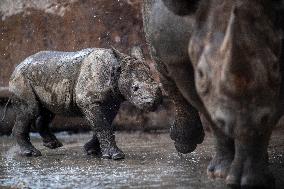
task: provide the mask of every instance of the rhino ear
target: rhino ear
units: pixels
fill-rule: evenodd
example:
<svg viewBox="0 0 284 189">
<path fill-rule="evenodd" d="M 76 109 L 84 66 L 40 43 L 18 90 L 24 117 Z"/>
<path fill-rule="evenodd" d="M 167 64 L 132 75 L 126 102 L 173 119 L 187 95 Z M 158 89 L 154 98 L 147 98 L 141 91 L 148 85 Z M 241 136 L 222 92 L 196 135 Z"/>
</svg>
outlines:
<svg viewBox="0 0 284 189">
<path fill-rule="evenodd" d="M 141 61 L 144 61 L 145 60 L 142 49 L 138 46 L 133 46 L 135 47 L 132 47 L 130 52 L 131 56 L 132 56 L 136 58 Z"/>
<path fill-rule="evenodd" d="M 171 11 L 175 14 L 182 16 L 188 15 L 192 13 L 196 10 L 197 6 L 199 0 L 162 0 L 165 6 Z"/>
</svg>

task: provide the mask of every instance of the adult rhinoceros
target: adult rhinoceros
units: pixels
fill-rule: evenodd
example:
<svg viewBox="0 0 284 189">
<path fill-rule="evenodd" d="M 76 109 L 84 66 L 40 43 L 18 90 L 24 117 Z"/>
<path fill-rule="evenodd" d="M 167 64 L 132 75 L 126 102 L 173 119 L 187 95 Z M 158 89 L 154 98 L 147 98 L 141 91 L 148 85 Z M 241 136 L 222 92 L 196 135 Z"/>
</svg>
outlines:
<svg viewBox="0 0 284 189">
<path fill-rule="evenodd" d="M 179 0 L 145 0 L 143 9 L 145 34 L 149 44 L 152 56 L 156 63 L 161 76 L 163 85 L 177 106 L 177 120 L 179 120 L 179 112 L 186 112 L 182 122 L 177 121 L 171 134 L 173 139 L 179 144 L 187 144 L 182 146 L 183 152 L 195 149 L 190 147 L 201 141 L 194 140 L 202 135 L 199 131 L 199 122 L 197 110 L 205 115 L 216 138 L 216 153 L 209 165 L 207 171 L 208 175 L 214 178 L 218 177 L 225 178 L 228 185 L 247 187 L 274 188 L 274 180 L 268 169 L 268 157 L 267 148 L 272 129 L 282 114 L 283 110 L 282 100 L 283 90 L 281 76 L 282 65 L 280 65 L 281 47 L 281 29 L 277 27 L 278 17 L 276 8 L 273 4 L 279 1 L 258 0 Z"/>
</svg>

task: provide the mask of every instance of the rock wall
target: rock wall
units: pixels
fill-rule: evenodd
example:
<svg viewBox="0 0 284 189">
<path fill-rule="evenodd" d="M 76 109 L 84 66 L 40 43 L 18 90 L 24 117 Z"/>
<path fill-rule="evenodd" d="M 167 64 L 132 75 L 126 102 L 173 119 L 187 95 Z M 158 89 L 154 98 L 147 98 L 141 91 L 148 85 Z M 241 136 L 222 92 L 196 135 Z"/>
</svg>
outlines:
<svg viewBox="0 0 284 189">
<path fill-rule="evenodd" d="M 0 0 L 0 86 L 7 86 L 9 78 L 16 65 L 22 61 L 28 56 L 42 50 L 74 51 L 89 47 L 107 47 L 114 46 L 123 51 L 127 51 L 128 48 L 134 45 L 140 45 L 145 49 L 146 45 L 144 37 L 140 7 L 141 0 L 46 0 Z"/>
</svg>

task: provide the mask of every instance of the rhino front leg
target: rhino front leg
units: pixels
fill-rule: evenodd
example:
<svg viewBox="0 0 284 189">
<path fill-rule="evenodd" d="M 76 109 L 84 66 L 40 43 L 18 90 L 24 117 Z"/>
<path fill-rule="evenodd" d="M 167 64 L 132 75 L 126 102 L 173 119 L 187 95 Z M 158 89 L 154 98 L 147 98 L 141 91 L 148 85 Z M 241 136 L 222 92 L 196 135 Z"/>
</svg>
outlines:
<svg viewBox="0 0 284 189">
<path fill-rule="evenodd" d="M 118 148 L 116 144 L 115 137 L 113 129 L 111 125 L 112 121 L 103 113 L 104 111 L 103 106 L 102 108 L 100 104 L 92 104 L 82 108 L 82 110 L 85 115 L 87 119 L 91 124 L 93 130 L 99 142 L 102 156 L 102 158 L 115 159 L 113 160 L 123 159 L 125 156 L 123 152 Z"/>
<path fill-rule="evenodd" d="M 215 129 L 211 127 L 213 131 L 215 138 L 215 154 L 213 158 L 210 162 L 207 168 L 207 175 L 211 178 L 226 178 L 227 175 L 230 169 L 231 164 L 234 158 L 235 150 L 234 144 L 234 140 L 224 135 L 221 131 L 216 128 Z"/>
<path fill-rule="evenodd" d="M 250 137 L 250 139 L 245 141 L 235 140 L 235 150 L 236 150 L 234 159 L 231 166 L 229 173 L 226 179 L 226 183 L 232 186 L 237 187 L 241 186 L 241 188 L 260 188 L 271 189 L 275 188 L 275 185 L 273 176 L 269 170 L 268 165 L 268 155 L 267 150 L 270 134 L 269 136 L 255 137 Z"/>
<path fill-rule="evenodd" d="M 97 155 L 101 154 L 101 150 L 99 141 L 95 133 L 94 134 L 91 140 L 89 140 L 84 146 L 84 148 L 85 152 L 89 155 L 93 155 L 91 154 Z"/>
<path fill-rule="evenodd" d="M 163 88 L 170 100 L 174 105 L 174 111 L 175 115 L 174 122 L 170 128 L 170 135 L 171 139 L 175 141 L 175 147 L 178 152 L 185 153 L 189 153 L 195 150 L 198 144 L 202 143 L 205 135 L 198 111 L 190 104 L 188 102 L 183 96 L 177 87 L 175 81 L 171 78 L 166 66 L 163 62 L 161 62 L 159 58 L 154 58 L 157 56 L 152 56 L 157 64 L 157 69 L 159 73 L 161 83 Z"/>
<path fill-rule="evenodd" d="M 99 131 L 97 131 L 97 136 L 99 140 L 101 149 L 102 157 L 103 158 L 108 159 L 112 159 L 116 160 L 120 159 L 124 159 L 125 155 L 124 154 L 117 146 L 115 140 L 115 136 L 112 130 L 108 129 L 103 129 Z"/>
<path fill-rule="evenodd" d="M 47 110 L 42 110 L 37 120 L 36 121 L 36 126 L 39 132 L 39 133 L 43 139 L 43 145 L 51 149 L 62 147 L 63 145 L 50 130 L 49 126 L 51 122 L 54 117 L 54 114 L 53 114 Z"/>
<path fill-rule="evenodd" d="M 182 153 L 189 153 L 193 151 L 194 151 L 198 144 L 202 143 L 204 138 L 204 132 L 203 128 L 198 111 L 190 104 L 186 101 L 179 91 L 176 91 L 174 95 L 173 93 L 172 99 L 174 104 L 175 112 L 175 119 L 174 124 L 170 127 L 170 132 L 171 140 L 172 138 L 175 142 L 175 146 L 177 150 L 178 151 Z"/>
</svg>

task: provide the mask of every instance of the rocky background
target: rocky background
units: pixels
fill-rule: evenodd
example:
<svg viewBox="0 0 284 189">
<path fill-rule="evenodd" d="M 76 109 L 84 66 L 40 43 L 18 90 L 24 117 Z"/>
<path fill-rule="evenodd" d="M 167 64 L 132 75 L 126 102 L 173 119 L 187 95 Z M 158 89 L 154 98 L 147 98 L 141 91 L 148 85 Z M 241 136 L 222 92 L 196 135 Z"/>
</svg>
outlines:
<svg viewBox="0 0 284 189">
<path fill-rule="evenodd" d="M 92 47 L 100 47 L 109 48 L 113 46 L 127 54 L 131 46 L 138 45 L 144 49 L 145 56 L 149 60 L 147 49 L 143 31 L 141 9 L 142 0 L 0 0 L 0 105 L 0 132 L 5 133 L 10 132 L 15 118 L 15 114 L 9 105 L 5 119 L 2 120 L 3 115 L 8 93 L 6 92 L 9 78 L 15 67 L 28 56 L 42 50 L 75 51 L 85 48 Z M 115 121 L 116 129 L 139 130 L 152 130 L 168 128 L 171 121 L 171 113 L 167 107 L 171 105 L 166 105 L 159 108 L 157 112 L 151 113 L 145 113 L 126 103 L 122 105 L 121 110 Z M 77 118 L 56 117 L 53 123 L 54 130 L 88 130 L 89 128 L 84 120 Z M 153 67 L 150 61 L 151 69 Z"/>
<path fill-rule="evenodd" d="M 74 51 L 89 47 L 101 47 L 110 48 L 112 45 L 127 53 L 128 48 L 134 45 L 140 45 L 145 49 L 146 45 L 142 25 L 142 20 L 140 10 L 140 0 L 11 0 L 0 0 L 0 7 L 0 86 L 7 86 L 9 77 L 17 64 L 18 64 L 28 56 L 42 50 Z"/>
</svg>

